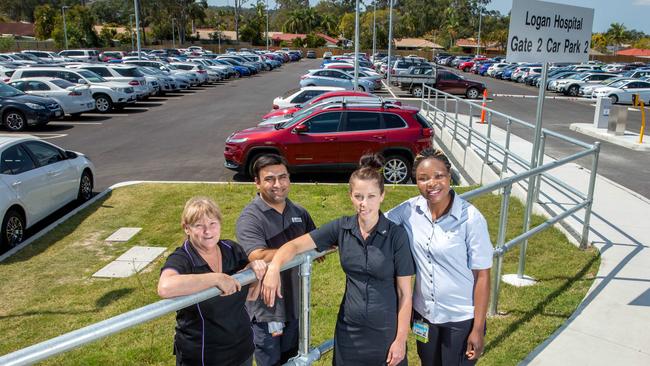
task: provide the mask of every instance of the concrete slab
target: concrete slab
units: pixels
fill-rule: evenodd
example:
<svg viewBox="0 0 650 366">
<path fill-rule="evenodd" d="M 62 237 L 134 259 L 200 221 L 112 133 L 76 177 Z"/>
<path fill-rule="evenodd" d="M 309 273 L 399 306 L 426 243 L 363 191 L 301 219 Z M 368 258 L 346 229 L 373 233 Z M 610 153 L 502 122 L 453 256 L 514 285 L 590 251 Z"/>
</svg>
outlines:
<svg viewBox="0 0 650 366">
<path fill-rule="evenodd" d="M 164 252 L 168 248 L 162 247 L 152 247 L 138 246 L 134 246 L 126 252 L 116 259 L 116 261 L 127 261 L 146 262 L 148 263 L 152 261 Z"/>
<path fill-rule="evenodd" d="M 129 240 L 139 232 L 143 228 L 131 227 L 122 227 L 108 237 L 105 241 L 112 242 L 125 242 Z"/>
<path fill-rule="evenodd" d="M 507 274 L 502 276 L 502 281 L 516 287 L 525 287 L 535 285 L 537 281 L 533 278 L 529 276 L 525 275 L 522 276 L 522 278 L 519 278 L 517 274 Z"/>
<path fill-rule="evenodd" d="M 150 262 L 138 262 L 134 261 L 130 262 L 126 261 L 113 261 L 101 269 L 93 275 L 93 277 L 112 278 L 125 278 L 130 276 L 138 272 L 147 266 Z"/>
<path fill-rule="evenodd" d="M 630 149 L 638 151 L 650 151 L 650 137 L 644 137 L 643 143 L 639 144 L 639 134 L 628 131 L 625 131 L 625 135 L 619 136 L 608 133 L 607 129 L 600 129 L 595 127 L 591 124 L 581 123 L 574 123 L 570 125 L 570 129 L 583 134 L 606 141 Z"/>
</svg>

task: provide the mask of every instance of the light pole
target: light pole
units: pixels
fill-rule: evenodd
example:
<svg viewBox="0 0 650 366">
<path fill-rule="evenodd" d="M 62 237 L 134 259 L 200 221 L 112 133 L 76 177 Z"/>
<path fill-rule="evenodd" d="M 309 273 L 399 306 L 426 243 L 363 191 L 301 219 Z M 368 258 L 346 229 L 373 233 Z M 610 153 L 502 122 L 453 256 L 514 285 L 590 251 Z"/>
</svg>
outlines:
<svg viewBox="0 0 650 366">
<path fill-rule="evenodd" d="M 141 57 L 141 42 L 140 38 L 139 17 L 139 2 L 138 0 L 134 0 L 135 16 L 136 25 L 137 45 L 138 58 L 140 61 Z"/>
<path fill-rule="evenodd" d="M 66 51 L 68 49 L 68 45 L 67 30 L 66 21 L 65 10 L 69 8 L 69 6 L 61 6 L 63 19 L 64 33 L 64 37 L 65 47 Z"/>
<path fill-rule="evenodd" d="M 359 0 L 356 0 L 355 11 L 355 53 L 354 62 L 355 60 L 354 69 L 354 90 L 358 90 L 358 78 L 359 56 Z"/>
<path fill-rule="evenodd" d="M 131 14 L 129 15 L 130 27 L 131 32 L 130 30 L 131 48 L 131 52 L 133 52 L 135 47 L 134 45 L 134 41 L 133 34 L 134 36 L 133 28 L 133 24 L 132 20 L 134 16 L 134 14 Z"/>
<path fill-rule="evenodd" d="M 388 87 L 390 88 L 391 84 L 392 54 L 392 30 L 393 8 L 393 0 L 390 0 L 389 21 L 389 26 L 388 49 L 388 64 L 387 71 L 388 75 L 387 77 Z"/>
<path fill-rule="evenodd" d="M 269 13 L 268 0 L 266 0 L 266 47 L 267 53 L 269 50 Z"/>
<path fill-rule="evenodd" d="M 172 18 L 172 45 L 174 49 L 175 47 L 175 18 Z"/>
<path fill-rule="evenodd" d="M 479 19 L 478 38 L 478 42 L 477 46 L 476 55 L 474 56 L 478 57 L 480 53 L 480 49 L 481 33 L 482 15 L 482 7 L 479 7 L 480 14 Z"/>
<path fill-rule="evenodd" d="M 374 6 L 373 17 L 373 46 L 372 53 L 373 63 L 375 62 L 374 58 L 376 53 L 376 5 L 377 1 L 375 0 L 373 2 Z"/>
</svg>

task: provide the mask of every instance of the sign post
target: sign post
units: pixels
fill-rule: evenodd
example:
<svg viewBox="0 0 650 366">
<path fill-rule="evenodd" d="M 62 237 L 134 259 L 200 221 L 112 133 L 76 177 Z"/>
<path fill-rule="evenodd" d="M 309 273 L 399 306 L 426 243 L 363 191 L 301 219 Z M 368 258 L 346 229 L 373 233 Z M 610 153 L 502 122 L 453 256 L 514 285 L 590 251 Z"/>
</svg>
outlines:
<svg viewBox="0 0 650 366">
<path fill-rule="evenodd" d="M 535 0 L 513 0 L 510 21 L 506 60 L 510 62 L 521 62 L 542 63 L 542 74 L 540 79 L 533 147 L 531 152 L 530 169 L 538 167 L 538 161 L 542 128 L 542 119 L 548 73 L 549 63 L 554 62 L 583 62 L 588 61 L 592 32 L 594 9 L 566 5 Z M 524 220 L 524 231 L 529 231 L 534 197 L 536 179 L 531 177 L 528 181 L 528 189 Z M 533 284 L 534 280 L 524 275 L 527 240 L 521 244 L 517 280 L 518 284 L 522 285 Z"/>
</svg>

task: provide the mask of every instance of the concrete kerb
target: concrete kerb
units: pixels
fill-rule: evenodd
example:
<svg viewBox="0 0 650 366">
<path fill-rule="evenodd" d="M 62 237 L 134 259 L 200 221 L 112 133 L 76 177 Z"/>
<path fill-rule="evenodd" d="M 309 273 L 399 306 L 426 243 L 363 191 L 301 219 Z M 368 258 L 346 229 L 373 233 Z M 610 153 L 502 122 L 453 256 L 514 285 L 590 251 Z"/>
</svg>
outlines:
<svg viewBox="0 0 650 366">
<path fill-rule="evenodd" d="M 117 183 L 109 187 L 78 207 L 74 209 L 18 245 L 0 256 L 0 262 L 2 262 L 13 255 L 42 237 L 61 224 L 82 210 L 98 201 L 117 188 L 140 184 L 214 184 L 218 185 L 235 184 L 251 184 L 251 182 L 224 182 L 202 181 L 148 181 L 142 180 L 140 181 L 128 181 Z M 346 184 L 348 183 L 316 183 L 320 185 L 337 185 Z M 292 185 L 300 185 L 313 184 L 315 183 L 292 183 Z"/>
</svg>

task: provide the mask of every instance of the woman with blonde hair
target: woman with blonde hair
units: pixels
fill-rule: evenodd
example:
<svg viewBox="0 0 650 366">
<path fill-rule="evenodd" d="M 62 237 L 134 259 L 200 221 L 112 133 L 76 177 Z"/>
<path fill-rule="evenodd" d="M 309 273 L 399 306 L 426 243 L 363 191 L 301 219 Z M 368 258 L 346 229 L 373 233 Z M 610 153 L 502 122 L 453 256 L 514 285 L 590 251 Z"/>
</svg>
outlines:
<svg viewBox="0 0 650 366">
<path fill-rule="evenodd" d="M 187 237 L 183 244 L 174 251 L 168 258 L 162 269 L 158 285 L 158 292 L 161 297 L 166 298 L 193 294 L 214 287 L 219 288 L 222 292 L 221 296 L 211 298 L 178 311 L 174 348 L 177 365 L 251 366 L 254 347 L 250 320 L 245 309 L 245 300 L 256 298 L 259 294 L 257 283 L 242 287 L 231 275 L 248 268 L 252 268 L 258 279 L 262 278 L 266 269 L 266 263 L 262 261 L 249 262 L 243 249 L 233 241 L 220 239 L 222 215 L 218 207 L 209 197 L 194 197 L 186 203 L 182 216 L 181 225 Z"/>
</svg>

